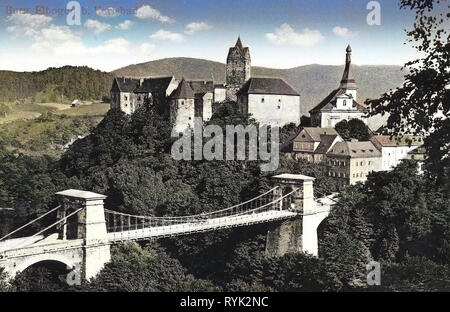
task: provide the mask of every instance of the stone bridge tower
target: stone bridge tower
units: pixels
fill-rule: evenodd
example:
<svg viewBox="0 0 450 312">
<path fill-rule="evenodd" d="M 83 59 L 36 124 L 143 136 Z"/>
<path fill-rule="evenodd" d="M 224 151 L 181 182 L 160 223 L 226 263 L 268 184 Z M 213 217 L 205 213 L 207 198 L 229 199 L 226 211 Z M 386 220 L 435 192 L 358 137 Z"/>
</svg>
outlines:
<svg viewBox="0 0 450 312">
<path fill-rule="evenodd" d="M 317 229 L 319 225 L 329 214 L 329 207 L 321 207 L 314 199 L 313 182 L 316 178 L 298 174 L 281 174 L 273 177 L 275 183 L 280 186 L 276 191 L 275 197 L 280 197 L 294 189 L 298 189 L 294 197 L 294 202 L 292 207 L 299 215 L 294 219 L 285 221 L 268 231 L 266 245 L 266 256 L 270 257 L 275 256 L 281 256 L 287 253 L 303 252 L 318 256 L 318 242 Z"/>
<path fill-rule="evenodd" d="M 56 231 L 47 235 L 35 235 L 28 237 L 7 240 L 0 242 L 0 267 L 4 268 L 10 279 L 34 264 L 46 261 L 51 261 L 64 264 L 68 270 L 73 272 L 72 276 L 80 280 L 84 278 L 88 280 L 94 277 L 110 259 L 110 243 L 108 239 L 105 219 L 104 202 L 106 196 L 91 192 L 76 190 L 65 190 L 56 194 L 60 205 L 57 211 L 57 218 L 60 222 L 57 226 Z"/>
<path fill-rule="evenodd" d="M 78 213 L 67 219 L 67 221 L 58 228 L 58 239 L 65 240 L 82 240 L 82 254 L 81 273 L 84 278 L 90 279 L 96 275 L 111 258 L 105 218 L 104 203 L 105 195 L 97 194 L 92 192 L 75 190 L 66 190 L 56 194 L 61 207 L 58 211 L 57 218 L 62 218 L 76 210 L 82 208 Z"/>
<path fill-rule="evenodd" d="M 226 71 L 226 96 L 227 100 L 237 101 L 236 94 L 239 90 L 251 76 L 251 62 L 249 48 L 247 47 L 243 47 L 240 37 L 239 37 L 234 47 L 230 48 L 227 58 Z"/>
</svg>

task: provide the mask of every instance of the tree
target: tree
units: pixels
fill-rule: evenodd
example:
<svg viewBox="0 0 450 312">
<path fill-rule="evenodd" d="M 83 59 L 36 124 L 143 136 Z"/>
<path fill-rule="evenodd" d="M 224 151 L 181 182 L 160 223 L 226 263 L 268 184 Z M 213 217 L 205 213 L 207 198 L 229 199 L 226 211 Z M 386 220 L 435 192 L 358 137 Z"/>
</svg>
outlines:
<svg viewBox="0 0 450 312">
<path fill-rule="evenodd" d="M 111 262 L 107 264 L 96 277 L 88 286 L 88 290 L 101 291 L 123 291 L 138 292 L 181 291 L 208 291 L 218 290 L 212 284 L 202 280 L 198 280 L 186 273 L 186 270 L 175 260 L 169 257 L 161 250 L 147 249 L 147 250 L 140 248 L 136 243 L 128 243 L 117 247 L 113 250 L 113 254 Z"/>
<path fill-rule="evenodd" d="M 0 292 L 5 292 L 10 290 L 10 286 L 9 286 L 7 281 L 6 278 L 7 278 L 6 273 L 5 273 L 3 268 L 0 268 Z"/>
<path fill-rule="evenodd" d="M 381 286 L 375 286 L 374 290 L 380 291 L 403 292 L 407 291 L 411 292 L 426 291 L 441 291 L 448 292 L 450 288 L 450 270 L 448 265 L 443 265 L 437 264 L 428 259 L 419 257 L 408 257 L 403 263 L 381 263 L 382 271 L 382 279 Z"/>
<path fill-rule="evenodd" d="M 423 57 L 407 62 L 404 67 L 408 69 L 403 86 L 384 94 L 378 99 L 366 101 L 366 104 L 371 106 L 373 115 L 378 114 L 389 114 L 387 125 L 397 135 L 412 133 L 418 135 L 428 135 L 424 143 L 429 156 L 425 167 L 439 185 L 443 185 L 446 190 L 450 189 L 449 179 L 450 175 L 450 90 L 449 86 L 450 80 L 450 38 L 449 29 L 445 23 L 449 16 L 447 2 L 438 0 L 400 0 L 401 9 L 410 9 L 416 12 L 415 22 L 412 30 L 407 31 L 408 40 Z"/>
<path fill-rule="evenodd" d="M 365 141 L 369 140 L 370 136 L 369 130 L 367 126 L 359 119 L 352 119 L 348 121 L 345 119 L 336 124 L 335 129 L 344 140 L 356 139 L 360 141 Z"/>
<path fill-rule="evenodd" d="M 385 263 L 402 263 L 411 256 L 425 258 L 438 264 L 447 264 L 450 257 L 450 200 L 434 189 L 425 176 L 417 174 L 417 164 L 412 161 L 405 161 L 389 172 L 376 172 L 369 175 L 365 184 L 358 184 L 346 188 L 341 194 L 329 217 L 325 220 L 320 232 L 319 255 L 325 259 L 342 283 L 348 287 L 355 287 L 354 281 L 362 281 L 365 275 L 365 265 L 372 259 Z"/>
</svg>

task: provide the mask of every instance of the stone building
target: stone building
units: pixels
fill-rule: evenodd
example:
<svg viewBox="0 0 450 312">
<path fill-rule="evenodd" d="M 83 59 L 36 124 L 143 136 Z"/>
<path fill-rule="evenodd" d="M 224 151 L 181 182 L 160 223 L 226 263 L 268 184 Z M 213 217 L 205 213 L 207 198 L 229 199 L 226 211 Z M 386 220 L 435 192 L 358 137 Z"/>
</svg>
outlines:
<svg viewBox="0 0 450 312">
<path fill-rule="evenodd" d="M 331 92 L 326 98 L 310 111 L 312 126 L 319 127 L 333 127 L 342 120 L 359 119 L 363 121 L 367 124 L 367 119 L 366 115 L 368 110 L 365 106 L 357 102 L 357 89 L 355 80 L 353 74 L 351 63 L 351 48 L 349 45 L 346 50 L 346 60 L 344 72 L 339 87 Z"/>
<path fill-rule="evenodd" d="M 295 160 L 302 159 L 312 163 L 321 163 L 324 159 L 327 152 L 337 143 L 343 141 L 334 128 L 325 128 L 305 127 L 294 137 L 285 151 L 289 153 Z"/>
<path fill-rule="evenodd" d="M 407 155 L 405 159 L 417 161 L 418 165 L 418 170 L 419 174 L 423 174 L 424 172 L 423 168 L 425 160 L 427 159 L 427 155 L 426 148 L 423 146 L 425 145 L 421 145 L 416 148 L 408 152 Z"/>
<path fill-rule="evenodd" d="M 342 186 L 363 182 L 367 179 L 368 174 L 373 171 L 381 171 L 381 152 L 369 141 L 360 141 L 353 140 L 351 141 L 339 142 L 334 145 L 326 155 L 326 160 L 329 176 L 337 179 L 338 183 Z"/>
<path fill-rule="evenodd" d="M 111 101 L 110 105 L 111 109 L 119 109 L 127 114 L 131 114 L 136 110 L 134 96 L 134 90 L 141 84 L 139 79 L 126 78 L 122 77 L 120 78 L 114 78 L 112 86 L 110 92 Z"/>
<path fill-rule="evenodd" d="M 248 47 L 243 47 L 240 37 L 239 37 L 234 47 L 230 47 L 227 58 L 226 71 L 226 99 L 236 101 L 236 94 L 243 85 L 250 79 L 251 75 L 251 65 L 250 52 Z"/>
<path fill-rule="evenodd" d="M 139 79 L 119 77 L 114 79 L 110 92 L 111 98 L 110 109 L 119 109 L 127 114 L 133 114 L 138 108 L 142 106 L 147 99 L 157 106 L 160 112 L 165 115 L 168 115 L 169 109 L 167 105 L 167 98 L 178 85 L 178 81 L 172 76 L 170 77 L 163 77 Z"/>
<path fill-rule="evenodd" d="M 372 136 L 370 140 L 381 153 L 382 157 L 382 165 L 381 170 L 385 170 L 387 171 L 391 170 L 395 167 L 400 163 L 402 159 L 407 159 L 410 152 L 416 149 L 423 144 L 422 138 L 418 137 L 406 137 L 402 138 L 396 137 L 392 137 L 388 135 L 376 135 Z"/>
<path fill-rule="evenodd" d="M 226 101 L 226 84 L 215 84 L 214 87 L 214 103 L 222 103 Z M 215 104 L 213 107 L 213 113 L 215 109 Z"/>
<path fill-rule="evenodd" d="M 212 114 L 212 110 L 214 99 L 214 81 L 187 81 L 192 90 L 194 94 L 195 101 L 195 117 L 201 117 L 203 120 L 205 122 L 211 119 Z"/>
<path fill-rule="evenodd" d="M 194 128 L 195 106 L 195 97 L 194 92 L 189 84 L 183 78 L 178 86 L 170 96 L 170 120 L 173 127 L 177 132 L 183 132 L 187 128 Z"/>
<path fill-rule="evenodd" d="M 272 126 L 277 126 L 281 127 L 292 122 L 297 126 L 300 122 L 300 95 L 290 85 L 280 78 L 269 78 L 257 77 L 249 79 L 237 93 L 237 102 L 242 112 L 251 114 L 254 119 L 262 125 L 264 124 Z"/>
<path fill-rule="evenodd" d="M 135 97 L 136 103 L 136 109 L 143 105 L 146 99 L 151 99 L 152 104 L 156 106 L 159 112 L 165 116 L 168 116 L 169 112 L 169 108 L 167 104 L 167 99 L 173 91 L 178 87 L 179 81 L 172 76 L 167 77 L 147 78 L 140 80 L 140 86 L 134 90 Z"/>
</svg>

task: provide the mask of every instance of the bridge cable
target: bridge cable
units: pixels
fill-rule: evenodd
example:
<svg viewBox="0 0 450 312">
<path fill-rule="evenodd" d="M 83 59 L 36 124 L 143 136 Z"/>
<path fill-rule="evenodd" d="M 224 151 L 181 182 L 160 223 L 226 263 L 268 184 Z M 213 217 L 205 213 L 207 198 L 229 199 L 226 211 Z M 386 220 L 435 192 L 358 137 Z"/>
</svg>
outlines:
<svg viewBox="0 0 450 312">
<path fill-rule="evenodd" d="M 170 220 L 186 218 L 192 218 L 200 216 L 206 216 L 233 209 L 248 203 L 268 194 L 278 188 L 278 186 L 277 186 L 262 194 L 258 196 L 246 201 L 233 206 L 228 207 L 223 209 L 209 212 L 205 213 L 191 215 L 179 216 L 177 216 L 157 217 L 153 216 L 133 215 L 115 211 L 111 210 L 105 209 L 106 212 L 114 214 L 121 215 L 129 217 L 134 217 L 150 219 Z"/>
<path fill-rule="evenodd" d="M 84 209 L 84 207 L 78 209 L 54 223 L 40 231 L 29 237 L 26 238 L 32 238 L 42 233 L 65 220 L 74 215 L 80 211 Z M 23 248 L 34 243 L 35 242 L 32 242 L 22 246 L 18 245 L 14 247 L 14 249 L 19 248 L 17 247 Z"/>
<path fill-rule="evenodd" d="M 40 219 L 56 210 L 61 207 L 60 205 L 56 207 L 47 212 L 31 221 L 15 230 L 6 235 L 1 238 L 0 237 L 0 241 L 1 241 L 15 233 L 28 226 Z"/>
</svg>

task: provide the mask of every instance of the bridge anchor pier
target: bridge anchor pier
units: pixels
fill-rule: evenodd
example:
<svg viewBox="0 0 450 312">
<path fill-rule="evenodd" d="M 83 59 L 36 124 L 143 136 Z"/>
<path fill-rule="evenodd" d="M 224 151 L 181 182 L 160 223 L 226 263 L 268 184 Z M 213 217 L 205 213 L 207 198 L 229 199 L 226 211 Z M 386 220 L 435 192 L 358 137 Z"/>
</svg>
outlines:
<svg viewBox="0 0 450 312">
<path fill-rule="evenodd" d="M 318 256 L 318 246 L 317 229 L 321 221 L 328 216 L 328 212 L 320 212 L 314 199 L 313 184 L 314 178 L 307 176 L 295 174 L 283 174 L 272 177 L 276 183 L 280 185 L 278 197 L 295 189 L 299 189 L 295 194 L 292 207 L 299 215 L 293 219 L 284 221 L 268 231 L 266 239 L 266 257 L 282 256 L 287 253 L 291 253 L 302 252 Z"/>
</svg>

